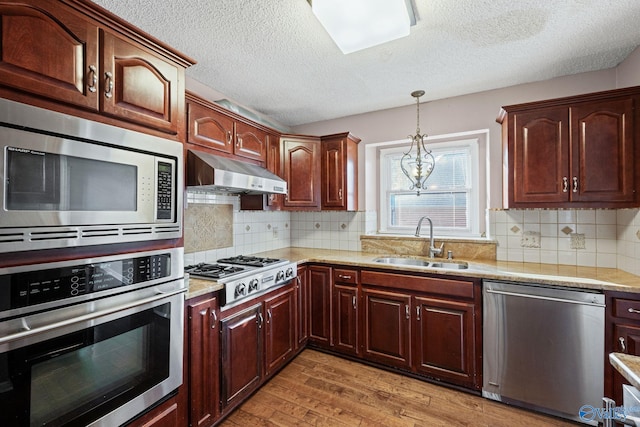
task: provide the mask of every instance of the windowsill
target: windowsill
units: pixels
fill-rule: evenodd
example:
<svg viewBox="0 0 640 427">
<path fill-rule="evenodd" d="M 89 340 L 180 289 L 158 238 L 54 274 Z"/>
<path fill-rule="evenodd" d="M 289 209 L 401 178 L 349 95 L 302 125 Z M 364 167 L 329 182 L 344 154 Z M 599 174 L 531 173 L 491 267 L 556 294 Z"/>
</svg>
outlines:
<svg viewBox="0 0 640 427">
<path fill-rule="evenodd" d="M 426 239 L 429 240 L 428 234 L 422 234 L 418 237 L 412 234 L 375 233 L 377 234 L 368 234 L 359 236 L 361 241 L 369 239 L 376 240 L 403 240 L 407 239 L 422 240 Z M 445 242 L 468 243 L 497 243 L 497 240 L 484 237 L 475 237 L 453 236 L 438 236 L 434 236 L 434 241 Z"/>
</svg>

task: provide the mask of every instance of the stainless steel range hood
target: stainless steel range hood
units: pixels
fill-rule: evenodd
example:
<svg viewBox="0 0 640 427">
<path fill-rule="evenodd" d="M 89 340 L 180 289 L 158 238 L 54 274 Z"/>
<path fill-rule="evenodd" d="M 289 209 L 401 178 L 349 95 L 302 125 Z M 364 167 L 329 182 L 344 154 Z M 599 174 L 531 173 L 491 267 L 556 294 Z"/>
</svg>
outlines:
<svg viewBox="0 0 640 427">
<path fill-rule="evenodd" d="M 188 150 L 187 159 L 187 188 L 191 189 L 222 193 L 259 194 L 287 194 L 287 182 L 281 178 L 260 166 L 198 151 Z"/>
</svg>

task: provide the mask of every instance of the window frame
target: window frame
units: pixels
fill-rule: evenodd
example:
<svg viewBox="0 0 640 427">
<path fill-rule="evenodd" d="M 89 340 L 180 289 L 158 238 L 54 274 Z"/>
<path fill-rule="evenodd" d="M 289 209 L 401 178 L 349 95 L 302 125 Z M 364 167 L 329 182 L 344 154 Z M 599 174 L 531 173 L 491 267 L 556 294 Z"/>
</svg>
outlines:
<svg viewBox="0 0 640 427">
<path fill-rule="evenodd" d="M 434 235 L 443 236 L 476 238 L 481 236 L 480 223 L 482 216 L 480 211 L 480 142 L 478 137 L 461 137 L 439 142 L 427 142 L 427 147 L 436 158 L 439 151 L 450 151 L 459 148 L 468 149 L 470 153 L 469 172 L 469 180 L 466 190 L 468 197 L 467 215 L 469 228 L 461 229 L 446 227 L 438 227 L 434 225 Z M 406 152 L 410 145 L 410 141 L 406 140 L 400 145 L 380 147 L 378 151 L 379 166 L 378 219 L 378 234 L 415 234 L 415 227 L 399 227 L 390 225 L 390 199 L 392 194 L 415 194 L 415 190 L 409 190 L 409 183 L 407 179 L 407 191 L 388 191 L 390 174 L 389 170 L 390 164 L 385 159 L 392 154 L 400 154 Z M 432 189 L 421 190 L 421 197 L 430 193 L 438 193 Z"/>
</svg>

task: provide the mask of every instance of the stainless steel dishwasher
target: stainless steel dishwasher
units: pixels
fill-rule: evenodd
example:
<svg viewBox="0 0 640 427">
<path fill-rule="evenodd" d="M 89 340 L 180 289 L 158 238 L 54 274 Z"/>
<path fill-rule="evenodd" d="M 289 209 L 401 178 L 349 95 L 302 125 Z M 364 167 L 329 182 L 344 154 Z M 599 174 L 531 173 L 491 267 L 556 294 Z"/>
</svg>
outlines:
<svg viewBox="0 0 640 427">
<path fill-rule="evenodd" d="M 485 281 L 483 285 L 483 396 L 495 400 L 582 422 L 578 413 L 589 406 L 601 409 L 604 390 L 604 325 L 605 307 L 603 294 L 594 292 L 532 284 L 518 284 L 507 282 Z"/>
</svg>

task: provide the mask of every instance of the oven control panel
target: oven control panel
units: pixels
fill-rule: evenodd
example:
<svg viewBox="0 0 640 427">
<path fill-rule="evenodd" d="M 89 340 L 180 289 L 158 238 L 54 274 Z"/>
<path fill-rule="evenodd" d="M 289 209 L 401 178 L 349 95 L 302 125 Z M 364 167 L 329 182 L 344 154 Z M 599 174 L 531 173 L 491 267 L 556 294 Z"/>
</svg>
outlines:
<svg viewBox="0 0 640 427">
<path fill-rule="evenodd" d="M 142 283 L 171 276 L 171 255 L 167 253 L 133 258 L 128 258 L 96 263 L 83 264 L 17 273 L 0 276 L 0 312 L 7 310 L 35 305 L 93 293 L 115 288 Z"/>
</svg>

